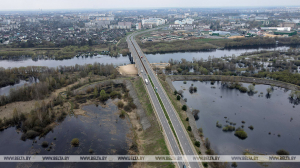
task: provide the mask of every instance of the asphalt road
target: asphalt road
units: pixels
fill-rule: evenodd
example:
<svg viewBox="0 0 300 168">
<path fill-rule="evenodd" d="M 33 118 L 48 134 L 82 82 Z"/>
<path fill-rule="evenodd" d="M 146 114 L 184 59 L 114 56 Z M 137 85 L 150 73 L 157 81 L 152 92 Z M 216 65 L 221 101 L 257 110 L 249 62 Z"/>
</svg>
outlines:
<svg viewBox="0 0 300 168">
<path fill-rule="evenodd" d="M 135 57 L 135 62 L 139 72 L 141 72 L 142 69 L 144 73 L 140 73 L 144 83 L 146 78 L 148 81 L 148 85 L 147 83 L 146 88 L 153 103 L 154 108 L 157 113 L 160 124 L 161 122 L 162 128 L 163 128 L 167 138 L 168 142 L 172 150 L 171 152 L 175 155 L 181 155 L 181 153 L 176 141 L 176 140 L 168 123 L 167 119 L 164 114 L 161 106 L 160 105 L 159 101 L 155 94 L 155 92 L 152 87 L 150 81 L 144 68 L 139 59 L 136 59 L 137 58 L 137 54 L 131 43 L 130 42 L 128 43 L 131 51 L 132 56 L 134 56 Z M 180 162 L 176 163 L 174 164 L 176 164 L 181 168 L 183 167 L 184 163 Z"/>
<path fill-rule="evenodd" d="M 162 101 L 174 128 L 184 155 L 198 155 L 195 150 L 194 150 L 186 130 L 182 124 L 178 115 L 168 97 L 160 83 L 155 73 L 152 69 L 149 63 L 144 54 L 134 39 L 134 36 L 142 33 L 135 33 L 127 37 L 127 40 L 129 47 L 131 53 L 134 58 L 138 71 L 144 82 L 146 78 L 150 82 L 146 85 L 149 95 L 153 102 L 155 110 L 156 110 L 160 121 L 163 128 L 166 134 L 174 155 L 182 155 L 177 142 L 163 111 L 161 106 L 155 93 L 155 91 L 151 85 L 150 81 L 147 76 L 149 75 L 155 87 L 157 87 L 157 91 Z M 189 162 L 187 167 L 195 168 L 202 167 L 202 165 L 195 162 Z M 182 162 L 177 164 L 182 168 L 185 163 Z M 139 56 L 143 56 L 143 58 L 139 59 Z M 144 72 L 140 73 L 142 69 Z M 141 62 L 142 59 L 143 65 Z M 145 73 L 148 72 L 148 75 Z"/>
</svg>

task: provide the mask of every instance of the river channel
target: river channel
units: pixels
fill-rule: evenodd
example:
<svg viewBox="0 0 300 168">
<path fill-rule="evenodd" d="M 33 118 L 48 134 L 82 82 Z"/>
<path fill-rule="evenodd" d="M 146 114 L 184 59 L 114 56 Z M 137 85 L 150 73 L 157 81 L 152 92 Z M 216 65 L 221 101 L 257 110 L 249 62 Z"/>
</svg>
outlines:
<svg viewBox="0 0 300 168">
<path fill-rule="evenodd" d="M 122 65 L 130 64 L 130 62 L 128 56 L 110 57 L 112 56 L 102 55 L 96 55 L 98 56 L 84 57 L 75 57 L 71 59 L 58 60 L 48 59 L 43 59 L 33 60 L 30 58 L 21 58 L 17 60 L 0 60 L 0 67 L 7 68 L 11 67 L 12 68 L 14 67 L 39 66 L 55 67 L 62 66 L 73 66 L 77 64 L 79 65 L 92 64 L 96 62 L 106 64 L 111 64 L 111 63 L 117 66 Z"/>
<path fill-rule="evenodd" d="M 193 58 L 199 60 L 203 57 L 203 60 L 207 60 L 209 56 L 213 57 L 218 58 L 225 56 L 232 56 L 233 54 L 236 56 L 240 56 L 242 53 L 259 51 L 264 50 L 272 51 L 273 50 L 287 50 L 291 47 L 285 46 L 269 46 L 267 47 L 256 47 L 237 49 L 227 49 L 221 50 L 219 49 L 210 51 L 192 52 L 176 53 L 156 54 L 147 54 L 146 56 L 149 62 L 152 63 L 167 62 L 171 59 L 176 60 L 180 60 L 183 58 L 187 60 L 188 61 L 193 61 Z"/>
<path fill-rule="evenodd" d="M 33 60 L 27 57 L 21 58 L 17 60 L 0 60 L 0 67 L 6 68 L 33 66 L 46 66 L 50 67 L 67 66 L 73 66 L 77 64 L 80 65 L 88 64 L 92 64 L 96 62 L 100 63 L 109 64 L 113 64 L 117 66 L 122 65 L 131 64 L 128 56 L 111 57 L 106 55 L 96 55 L 98 56 L 84 57 L 75 57 L 71 59 L 58 60 L 44 59 Z M 216 57 L 231 56 L 233 55 L 238 56 L 243 53 L 247 52 L 251 52 L 263 50 L 270 50 L 268 51 L 277 50 L 287 50 L 291 47 L 285 46 L 270 46 L 266 47 L 254 47 L 250 48 L 228 49 L 220 50 L 220 49 L 204 52 L 205 51 L 199 52 L 193 52 L 177 53 L 155 54 L 147 54 L 146 56 L 149 62 L 152 63 L 167 62 L 171 59 L 176 60 L 180 60 L 183 58 L 189 61 L 193 61 L 193 58 L 198 59 L 202 59 L 207 60 L 209 56 Z"/>
<path fill-rule="evenodd" d="M 274 90 L 268 98 L 266 89 L 271 86 L 265 85 L 256 85 L 255 89 L 257 93 L 253 95 L 248 95 L 248 93 L 241 93 L 239 90 L 222 87 L 220 82 L 213 85 L 209 82 L 189 81 L 185 84 L 181 81 L 176 81 L 172 83 L 177 90 L 183 90 L 183 95 L 187 100 L 187 104 L 189 108 L 200 110 L 199 118 L 196 122 L 197 128 L 202 128 L 204 136 L 210 140 L 212 149 L 218 154 L 223 155 L 243 155 L 244 152 L 249 152 L 253 154 L 264 154 L 269 155 L 276 154 L 277 150 L 283 149 L 287 151 L 292 155 L 300 155 L 300 106 L 291 102 L 289 98 L 290 91 L 283 88 L 274 87 Z M 245 131 L 248 135 L 247 139 L 242 140 L 235 136 L 233 132 L 223 132 L 221 128 L 216 127 L 217 120 L 223 127 L 231 122 L 236 123 L 235 128 L 243 126 Z M 282 166 L 299 167 L 300 164 L 272 163 L 268 163 L 269 167 L 280 167 Z M 237 163 L 243 167 L 261 167 L 261 164 L 249 164 Z M 188 91 L 191 84 L 197 87 L 197 92 L 192 94 Z M 252 131 L 248 128 L 251 124 L 254 128 Z M 248 87 L 249 84 L 243 82 L 243 86 Z M 245 121 L 244 125 L 241 121 Z"/>
<path fill-rule="evenodd" d="M 36 78 L 31 77 L 28 81 L 24 80 L 20 80 L 20 82 L 16 84 L 12 85 L 10 85 L 3 87 L 0 88 L 0 96 L 4 95 L 8 96 L 6 95 L 9 95 L 10 89 L 17 89 L 24 86 L 24 85 L 27 86 L 25 85 L 29 86 L 33 84 L 33 83 L 37 83 L 40 81 Z"/>
</svg>

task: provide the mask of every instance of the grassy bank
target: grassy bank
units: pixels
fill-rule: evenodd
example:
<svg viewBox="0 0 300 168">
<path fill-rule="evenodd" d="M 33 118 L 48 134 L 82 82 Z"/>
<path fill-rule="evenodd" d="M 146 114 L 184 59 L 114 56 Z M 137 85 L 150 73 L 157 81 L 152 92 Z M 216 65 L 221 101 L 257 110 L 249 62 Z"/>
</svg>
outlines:
<svg viewBox="0 0 300 168">
<path fill-rule="evenodd" d="M 185 128 L 187 128 L 189 125 L 189 121 L 186 120 L 187 116 L 186 112 L 182 110 L 182 106 L 180 102 L 180 101 L 177 100 L 177 96 L 175 95 L 174 94 L 168 83 L 160 79 L 159 79 L 170 100 L 172 104 L 179 116 Z M 198 148 L 195 144 L 196 140 L 192 132 L 191 131 L 187 131 L 192 142 L 193 143 L 196 150 L 199 154 L 200 151 L 199 146 Z"/>
<path fill-rule="evenodd" d="M 291 82 L 287 82 L 280 80 L 274 80 L 262 78 L 252 77 L 235 76 L 215 75 L 174 75 L 172 76 L 167 76 L 173 81 L 189 81 L 187 80 L 196 81 L 220 81 L 235 82 L 239 82 L 252 83 L 259 84 L 272 85 L 280 87 L 285 88 L 292 90 L 300 90 L 300 86 L 298 85 L 296 85 Z M 287 77 L 288 77 L 288 75 L 284 75 Z M 297 75 L 299 74 L 294 74 Z M 295 80 L 297 79 L 296 77 Z"/>
<path fill-rule="evenodd" d="M 156 95 L 162 108 L 166 118 L 167 118 L 168 122 L 169 126 L 170 124 L 170 128 L 171 128 L 174 135 L 176 139 L 178 145 L 181 152 L 182 154 L 183 152 L 180 145 L 179 146 L 179 141 L 176 133 L 171 121 L 167 112 L 159 95 L 156 91 L 155 93 Z M 154 90 L 154 88 L 155 88 L 153 83 L 150 77 L 151 76 L 148 76 L 151 84 Z"/>
</svg>

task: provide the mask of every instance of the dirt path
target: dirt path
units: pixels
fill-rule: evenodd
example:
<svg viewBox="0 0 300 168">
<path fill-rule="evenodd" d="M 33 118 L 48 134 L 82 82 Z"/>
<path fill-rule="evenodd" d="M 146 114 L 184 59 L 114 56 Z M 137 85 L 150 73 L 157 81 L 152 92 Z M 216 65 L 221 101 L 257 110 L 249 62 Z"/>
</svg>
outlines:
<svg viewBox="0 0 300 168">
<path fill-rule="evenodd" d="M 130 64 L 123 66 L 119 66 L 117 69 L 121 75 L 123 75 L 136 76 L 138 73 L 137 69 L 134 64 Z"/>
</svg>

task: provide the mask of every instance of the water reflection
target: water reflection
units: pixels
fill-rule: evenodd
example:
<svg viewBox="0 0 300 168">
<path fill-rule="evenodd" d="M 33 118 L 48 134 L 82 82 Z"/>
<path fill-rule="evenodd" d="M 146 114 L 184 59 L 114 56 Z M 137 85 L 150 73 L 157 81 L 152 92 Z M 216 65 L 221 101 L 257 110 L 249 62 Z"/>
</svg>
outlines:
<svg viewBox="0 0 300 168">
<path fill-rule="evenodd" d="M 207 60 L 209 56 L 214 56 L 215 58 L 219 58 L 225 56 L 231 56 L 233 55 L 238 56 L 243 53 L 247 52 L 251 52 L 265 50 L 271 51 L 274 50 L 286 50 L 290 48 L 291 47 L 283 46 L 279 46 L 281 47 L 275 46 L 270 46 L 266 47 L 262 47 L 242 48 L 231 49 L 217 50 L 196 52 L 189 52 L 179 53 L 181 52 L 176 53 L 156 54 L 147 54 L 146 56 L 149 62 L 152 63 L 167 62 L 171 59 L 176 60 L 186 59 L 188 61 L 193 61 L 193 58 L 199 60 L 202 58 L 205 60 Z"/>
<path fill-rule="evenodd" d="M 96 55 L 98 56 L 88 57 L 74 57 L 70 59 L 60 60 L 46 59 L 32 60 L 31 58 L 25 57 L 21 57 L 23 58 L 19 61 L 11 60 L 0 60 L 0 67 L 6 68 L 11 67 L 20 67 L 25 66 L 23 67 L 30 66 L 45 66 L 49 67 L 68 66 L 73 66 L 77 64 L 79 65 L 92 64 L 96 62 L 106 64 L 106 63 L 110 64 L 119 65 L 130 64 L 130 62 L 128 56 L 112 57 L 105 55 Z"/>
<path fill-rule="evenodd" d="M 30 77 L 28 81 L 22 80 L 20 80 L 20 82 L 16 84 L 3 87 L 0 88 L 0 96 L 3 95 L 7 95 L 5 96 L 9 95 L 10 90 L 13 89 L 17 89 L 24 86 L 29 86 L 33 84 L 33 83 L 37 83 L 40 81 L 36 78 L 32 77 Z"/>
<path fill-rule="evenodd" d="M 129 148 L 129 144 L 131 141 L 131 127 L 128 118 L 124 119 L 120 119 L 116 122 L 119 117 L 118 109 L 112 100 L 108 100 L 105 107 L 90 105 L 84 106 L 83 109 L 87 111 L 87 116 L 69 116 L 52 130 L 54 131 L 49 133 L 44 138 L 38 139 L 36 137 L 37 143 L 35 143 L 31 140 L 24 141 L 20 140 L 21 134 L 17 132 L 16 128 L 12 127 L 0 132 L 0 155 L 31 155 L 35 154 L 42 155 L 90 155 L 89 149 L 93 149 L 95 155 L 126 155 Z M 68 167 L 128 167 L 132 163 L 0 163 L 0 167 Z M 78 138 L 80 143 L 79 147 L 73 147 L 69 144 L 73 138 Z M 41 148 L 41 143 L 46 140 L 52 147 L 50 151 L 42 147 Z"/>
<path fill-rule="evenodd" d="M 226 155 L 240 155 L 247 151 L 258 154 L 275 154 L 277 150 L 282 149 L 286 150 L 293 155 L 298 155 L 300 151 L 300 135 L 298 130 L 300 127 L 300 106 L 292 104 L 289 98 L 290 91 L 275 87 L 269 98 L 257 95 L 266 95 L 267 91 L 268 85 L 255 85 L 255 90 L 257 93 L 250 96 L 246 93 L 242 93 L 237 89 L 231 89 L 223 88 L 220 83 L 216 83 L 212 86 L 210 82 L 189 81 L 185 84 L 181 81 L 175 81 L 173 84 L 177 91 L 182 90 L 185 98 L 187 98 L 187 104 L 189 108 L 200 110 L 199 118 L 196 122 L 197 128 L 202 128 L 204 136 L 210 140 L 212 148 L 217 154 Z M 223 132 L 221 128 L 216 127 L 217 121 L 224 126 L 235 122 L 235 128 L 243 126 L 245 131 L 248 135 L 247 139 L 241 140 L 234 135 L 234 132 Z M 292 164 L 286 163 L 272 164 L 268 163 L 269 167 L 281 167 L 285 166 L 296 167 L 300 167 L 299 163 Z M 262 165 L 256 164 L 246 164 L 240 163 L 239 166 L 248 168 L 259 167 Z M 197 88 L 197 92 L 192 94 L 188 90 L 192 83 Z M 243 86 L 247 88 L 251 84 L 243 83 Z M 255 128 L 252 130 L 248 128 L 251 124 Z M 210 87 L 215 85 L 215 89 Z"/>
</svg>

